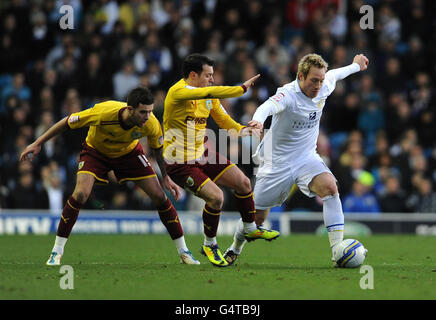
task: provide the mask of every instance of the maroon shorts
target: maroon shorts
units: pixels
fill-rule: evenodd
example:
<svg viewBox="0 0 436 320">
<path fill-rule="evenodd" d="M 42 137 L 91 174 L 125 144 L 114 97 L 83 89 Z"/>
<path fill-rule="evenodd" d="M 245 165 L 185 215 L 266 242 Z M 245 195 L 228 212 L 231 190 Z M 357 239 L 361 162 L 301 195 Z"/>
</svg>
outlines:
<svg viewBox="0 0 436 320">
<path fill-rule="evenodd" d="M 206 162 L 196 162 L 192 164 L 167 164 L 166 166 L 167 172 L 173 181 L 186 190 L 190 191 L 195 194 L 210 180 L 214 182 L 218 180 L 226 171 L 235 165 L 230 161 L 219 153 L 214 151 L 207 151 L 205 153 L 205 157 L 210 159 L 212 157 L 216 160 L 212 163 Z"/>
<path fill-rule="evenodd" d="M 99 183 L 109 183 L 108 176 L 109 171 L 113 170 L 119 184 L 128 180 L 141 180 L 157 176 L 144 154 L 140 143 L 130 152 L 123 156 L 115 158 L 110 158 L 84 143 L 83 145 L 83 149 L 80 154 L 79 163 L 77 174 L 87 173 L 93 175 Z"/>
</svg>

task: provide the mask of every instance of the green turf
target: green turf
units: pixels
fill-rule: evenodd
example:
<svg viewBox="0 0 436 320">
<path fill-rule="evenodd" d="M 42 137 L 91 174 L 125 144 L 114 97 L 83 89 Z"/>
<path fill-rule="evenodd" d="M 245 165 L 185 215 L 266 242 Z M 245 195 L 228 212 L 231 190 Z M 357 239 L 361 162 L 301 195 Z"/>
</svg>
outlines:
<svg viewBox="0 0 436 320">
<path fill-rule="evenodd" d="M 71 235 L 62 263 L 74 267 L 74 290 L 62 290 L 59 285 L 62 275 L 59 267 L 47 267 L 45 263 L 53 244 L 54 236 L 0 236 L 0 299 L 163 299 L 167 300 L 190 299 L 198 300 L 207 299 L 262 299 L 436 299 L 436 274 L 435 237 L 429 237 L 384 235 L 383 236 L 358 237 L 370 252 L 364 264 L 372 266 L 374 273 L 374 289 L 362 290 L 359 285 L 362 275 L 359 269 L 335 269 L 331 265 L 327 238 L 323 236 L 305 235 L 294 235 L 280 238 L 270 243 L 260 240 L 246 245 L 244 253 L 236 265 L 226 268 L 214 268 L 199 252 L 202 236 L 186 236 L 187 244 L 202 264 L 198 266 L 181 265 L 172 242 L 167 235 Z M 223 252 L 231 242 L 231 237 L 221 236 L 219 241 Z"/>
</svg>

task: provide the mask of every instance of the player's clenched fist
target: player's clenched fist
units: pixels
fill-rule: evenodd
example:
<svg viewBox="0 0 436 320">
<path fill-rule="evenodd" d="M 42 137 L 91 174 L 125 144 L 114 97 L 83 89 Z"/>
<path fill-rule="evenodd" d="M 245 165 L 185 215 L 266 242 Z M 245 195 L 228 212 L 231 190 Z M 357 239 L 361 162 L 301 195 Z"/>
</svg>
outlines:
<svg viewBox="0 0 436 320">
<path fill-rule="evenodd" d="M 358 63 L 361 71 L 366 70 L 369 63 L 369 62 L 368 58 L 364 55 L 362 54 L 358 54 L 360 55 L 356 55 L 353 60 L 353 63 Z"/>
</svg>

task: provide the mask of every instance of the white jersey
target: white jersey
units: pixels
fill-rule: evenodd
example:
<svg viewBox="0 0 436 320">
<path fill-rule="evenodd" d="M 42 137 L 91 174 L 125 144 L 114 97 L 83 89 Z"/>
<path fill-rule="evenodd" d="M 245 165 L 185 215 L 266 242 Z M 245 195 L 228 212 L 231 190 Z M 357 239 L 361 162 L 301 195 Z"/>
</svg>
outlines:
<svg viewBox="0 0 436 320">
<path fill-rule="evenodd" d="M 289 166 L 300 161 L 308 156 L 315 155 L 320 121 L 325 103 L 326 99 L 333 91 L 336 85 L 336 81 L 340 80 L 351 74 L 359 71 L 360 67 L 357 62 L 345 67 L 328 71 L 325 76 L 321 89 L 316 97 L 312 99 L 307 97 L 301 90 L 297 80 L 278 88 L 276 94 L 263 103 L 256 111 L 252 119 L 263 123 L 269 115 L 273 115 L 271 127 L 266 133 L 257 150 L 253 157 L 257 157 L 262 166 Z"/>
</svg>

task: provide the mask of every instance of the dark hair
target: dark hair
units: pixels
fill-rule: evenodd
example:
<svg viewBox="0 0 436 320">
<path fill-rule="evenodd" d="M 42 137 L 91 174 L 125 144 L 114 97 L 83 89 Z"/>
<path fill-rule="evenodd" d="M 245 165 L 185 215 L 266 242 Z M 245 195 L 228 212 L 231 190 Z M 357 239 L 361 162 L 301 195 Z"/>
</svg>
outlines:
<svg viewBox="0 0 436 320">
<path fill-rule="evenodd" d="M 144 87 L 138 87 L 136 88 L 131 90 L 127 97 L 127 105 L 136 108 L 141 104 L 149 105 L 153 104 L 154 100 L 153 96 L 151 92 L 148 88 Z"/>
<path fill-rule="evenodd" d="M 204 55 L 198 54 L 199 53 L 195 53 L 187 56 L 184 60 L 182 66 L 182 73 L 184 78 L 188 78 L 191 71 L 193 71 L 197 73 L 197 74 L 201 74 L 204 65 L 214 66 L 214 60 L 211 59 Z"/>
</svg>

